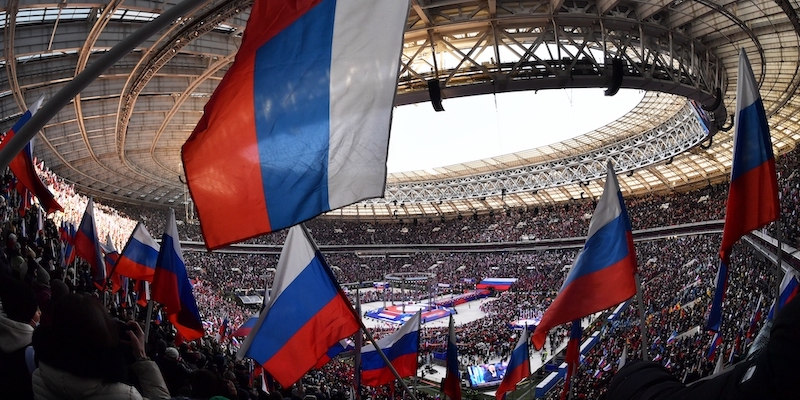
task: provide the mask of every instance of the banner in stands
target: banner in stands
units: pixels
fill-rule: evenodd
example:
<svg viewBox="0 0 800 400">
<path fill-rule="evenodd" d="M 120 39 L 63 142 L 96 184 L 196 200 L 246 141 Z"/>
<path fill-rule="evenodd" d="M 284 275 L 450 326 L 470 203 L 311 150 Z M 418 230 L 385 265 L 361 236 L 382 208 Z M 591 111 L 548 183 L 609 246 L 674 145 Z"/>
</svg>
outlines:
<svg viewBox="0 0 800 400">
<path fill-rule="evenodd" d="M 517 281 L 517 278 L 484 278 L 477 286 L 478 289 L 487 289 L 492 288 L 498 291 L 505 291 L 509 289 L 511 285 Z"/>
</svg>

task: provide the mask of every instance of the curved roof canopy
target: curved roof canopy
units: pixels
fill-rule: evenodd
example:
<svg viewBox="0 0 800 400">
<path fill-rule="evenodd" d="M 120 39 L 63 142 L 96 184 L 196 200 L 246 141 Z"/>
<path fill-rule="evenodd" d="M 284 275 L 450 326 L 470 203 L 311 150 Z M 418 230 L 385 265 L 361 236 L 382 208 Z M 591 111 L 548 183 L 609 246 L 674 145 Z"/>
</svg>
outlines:
<svg viewBox="0 0 800 400">
<path fill-rule="evenodd" d="M 788 0 L 599 1 L 411 0 L 396 99 L 397 105 L 429 101 L 428 81 L 439 80 L 444 98 L 511 91 L 579 87 L 646 89 L 643 102 L 617 121 L 573 139 L 545 147 L 431 170 L 390 174 L 385 196 L 330 212 L 332 216 L 361 219 L 445 216 L 535 205 L 601 195 L 605 160 L 614 159 L 624 194 L 683 189 L 725 181 L 729 173 L 732 143 L 730 113 L 734 108 L 738 50 L 746 49 L 761 90 L 777 154 L 793 149 L 798 140 L 800 20 Z M 235 56 L 253 0 L 207 0 L 170 26 L 154 35 L 92 83 L 38 133 L 34 152 L 48 167 L 87 194 L 125 202 L 181 206 L 190 202 L 181 176 L 180 149 L 202 114 L 202 109 Z M 173 1 L 119 0 L 79 3 L 32 0 L 8 0 L 0 11 L 3 41 L 0 78 L 0 126 L 5 131 L 39 95 L 52 96 L 105 51 L 177 2 Z M 700 113 L 717 120 L 701 122 Z"/>
</svg>

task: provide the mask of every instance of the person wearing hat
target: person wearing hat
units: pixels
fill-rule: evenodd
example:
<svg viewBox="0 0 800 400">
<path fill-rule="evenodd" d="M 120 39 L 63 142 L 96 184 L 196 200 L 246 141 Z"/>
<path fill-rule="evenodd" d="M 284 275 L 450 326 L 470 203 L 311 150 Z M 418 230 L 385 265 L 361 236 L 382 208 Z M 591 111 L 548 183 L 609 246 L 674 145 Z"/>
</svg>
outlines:
<svg viewBox="0 0 800 400">
<path fill-rule="evenodd" d="M 159 366 L 164 380 L 171 395 L 176 396 L 180 393 L 181 389 L 188 386 L 192 374 L 192 370 L 182 359 L 178 350 L 174 347 L 168 347 L 165 351 Z"/>
<path fill-rule="evenodd" d="M 3 311 L 0 315 L 0 387 L 7 398 L 22 399 L 33 399 L 31 380 L 31 372 L 35 366 L 31 365 L 33 360 L 31 348 L 29 349 L 34 331 L 39 322 L 40 314 L 36 297 L 32 289 L 21 281 L 3 275 L 0 279 L 0 300 Z"/>
</svg>

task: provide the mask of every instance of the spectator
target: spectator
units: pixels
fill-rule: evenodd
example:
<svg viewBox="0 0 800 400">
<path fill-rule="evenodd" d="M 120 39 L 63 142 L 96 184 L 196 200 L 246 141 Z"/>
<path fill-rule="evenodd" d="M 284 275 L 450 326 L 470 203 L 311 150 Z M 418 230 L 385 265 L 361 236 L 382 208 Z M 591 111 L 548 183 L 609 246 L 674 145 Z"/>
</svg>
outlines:
<svg viewBox="0 0 800 400">
<path fill-rule="evenodd" d="M 159 365 L 162 375 L 171 395 L 176 397 L 181 390 L 189 385 L 189 381 L 192 375 L 192 370 L 183 361 L 177 349 L 173 347 L 168 347 L 165 351 L 161 361 Z"/>
<path fill-rule="evenodd" d="M 34 327 L 38 325 L 40 314 L 35 295 L 32 289 L 20 281 L 6 276 L 0 276 L 0 299 L 2 303 L 4 315 L 0 312 L 0 387 L 4 397 L 16 399 L 29 399 L 33 398 L 31 382 L 31 369 L 28 364 L 33 359 L 29 349 L 34 331 Z"/>
<path fill-rule="evenodd" d="M 143 395 L 149 399 L 170 398 L 169 393 L 155 363 L 147 358 L 144 351 L 143 331 L 136 322 L 129 322 L 124 333 L 129 345 L 120 346 L 120 327 L 111 318 L 100 302 L 92 297 L 76 294 L 70 294 L 61 299 L 54 305 L 52 325 L 48 327 L 43 326 L 35 332 L 33 341 L 40 367 L 33 373 L 33 384 L 35 399 L 102 399 L 106 398 L 125 399 L 141 399 Z M 133 360 L 129 367 L 138 380 L 140 389 L 128 384 L 128 358 Z M 129 352 L 129 358 L 124 354 L 124 350 Z"/>
</svg>

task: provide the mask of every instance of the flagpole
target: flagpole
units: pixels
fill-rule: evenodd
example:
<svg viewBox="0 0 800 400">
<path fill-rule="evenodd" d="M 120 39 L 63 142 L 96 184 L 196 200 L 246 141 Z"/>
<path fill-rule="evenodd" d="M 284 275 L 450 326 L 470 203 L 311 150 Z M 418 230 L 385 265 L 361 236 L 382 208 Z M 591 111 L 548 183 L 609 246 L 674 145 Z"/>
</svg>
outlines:
<svg viewBox="0 0 800 400">
<path fill-rule="evenodd" d="M 646 327 L 645 314 L 642 290 L 641 279 L 640 275 L 638 271 L 634 274 L 635 278 L 636 288 L 638 305 L 640 314 L 640 322 L 641 342 L 642 340 L 641 349 L 641 356 L 643 361 L 647 361 L 648 357 L 647 351 L 647 347 L 649 347 L 649 343 L 647 339 Z"/>
<path fill-rule="evenodd" d="M 776 257 L 777 262 L 776 271 L 776 303 L 779 301 L 781 293 L 782 269 L 782 236 L 780 220 L 780 212 L 778 218 L 775 220 L 776 230 L 777 252 Z"/>
<path fill-rule="evenodd" d="M 148 299 L 148 304 L 145 321 L 145 327 L 144 334 L 145 344 L 147 344 L 151 324 L 153 308 L 153 301 L 151 298 L 149 301 Z"/>
<path fill-rule="evenodd" d="M 91 84 L 102 73 L 131 52 L 136 47 L 158 32 L 174 23 L 179 17 L 206 2 L 205 0 L 185 0 L 163 11 L 158 17 L 126 36 L 108 51 L 91 64 L 87 65 L 85 69 L 71 80 L 37 111 L 9 141 L 7 145 L 0 151 L 0 169 L 5 169 L 13 159 L 45 124 L 51 119 L 78 94 Z"/>
<path fill-rule="evenodd" d="M 401 378 L 393 365 L 380 347 L 375 341 L 373 336 L 365 326 L 361 317 L 352 306 L 348 308 L 354 316 L 364 334 L 374 347 L 379 355 L 406 392 L 409 393 L 413 400 L 417 400 L 415 394 L 411 392 L 405 381 Z M 349 299 L 344 293 L 341 287 L 327 264 L 327 261 L 322 261 L 326 271 L 330 276 L 331 280 L 337 285 L 338 291 L 340 296 L 349 303 Z M 319 252 L 319 248 L 313 238 L 308 231 L 305 225 L 301 223 L 300 226 L 309 243 L 314 247 L 315 251 Z"/>
<path fill-rule="evenodd" d="M 360 400 L 361 398 L 360 394 L 361 384 L 361 355 L 363 344 L 363 336 L 360 328 L 355 337 L 354 369 L 354 385 L 356 393 L 355 400 Z M 356 314 L 360 316 L 361 315 L 360 294 L 360 287 L 356 287 Z M 360 322 L 360 317 L 358 319 Z"/>
</svg>

